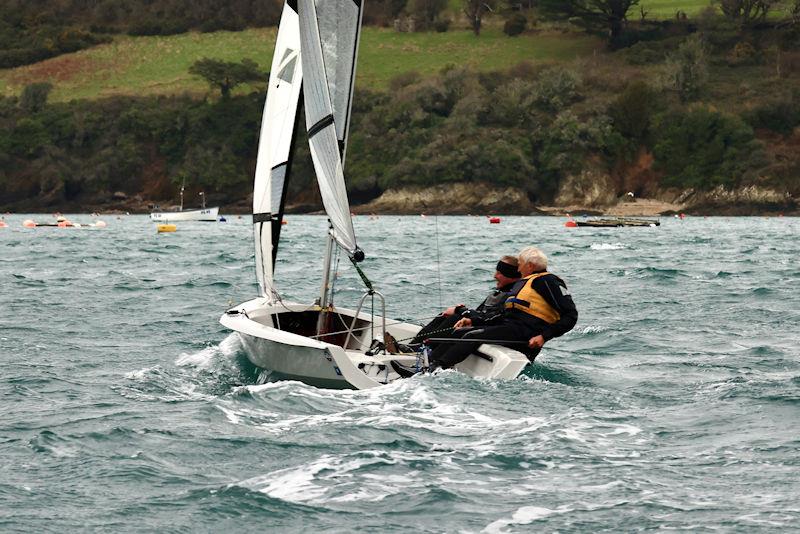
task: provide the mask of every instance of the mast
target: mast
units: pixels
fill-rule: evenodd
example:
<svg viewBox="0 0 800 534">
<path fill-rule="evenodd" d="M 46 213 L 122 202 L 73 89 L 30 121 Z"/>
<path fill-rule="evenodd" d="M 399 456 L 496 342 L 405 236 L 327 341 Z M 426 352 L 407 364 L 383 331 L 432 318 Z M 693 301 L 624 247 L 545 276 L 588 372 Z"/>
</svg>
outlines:
<svg viewBox="0 0 800 534">
<path fill-rule="evenodd" d="M 319 300 L 319 305 L 324 312 L 332 302 L 328 298 L 329 292 L 330 276 L 332 264 L 332 259 L 335 245 L 335 241 L 330 231 L 328 233 L 326 249 L 324 258 L 323 277 Z M 317 330 L 319 334 L 325 319 L 320 316 Z"/>
</svg>

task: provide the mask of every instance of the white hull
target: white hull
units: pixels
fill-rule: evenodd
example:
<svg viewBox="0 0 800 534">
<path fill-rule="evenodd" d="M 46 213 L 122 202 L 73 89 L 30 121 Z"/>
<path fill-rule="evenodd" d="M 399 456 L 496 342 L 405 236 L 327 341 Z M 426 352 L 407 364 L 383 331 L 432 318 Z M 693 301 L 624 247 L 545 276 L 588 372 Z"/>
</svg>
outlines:
<svg viewBox="0 0 800 534">
<path fill-rule="evenodd" d="M 219 207 L 206 208 L 191 210 L 186 210 L 175 212 L 154 212 L 150 214 L 151 221 L 158 222 L 198 221 L 216 222 L 218 218 Z"/>
<path fill-rule="evenodd" d="M 362 312 L 359 316 L 359 329 L 348 341 L 346 349 L 339 345 L 317 340 L 274 327 L 273 322 L 293 316 L 311 319 L 319 314 L 319 308 L 292 303 L 268 306 L 263 299 L 254 299 L 230 310 L 219 320 L 223 325 L 238 333 L 248 358 L 255 366 L 272 371 L 279 378 L 297 380 L 321 387 L 366 389 L 389 383 L 400 378 L 389 363 L 393 360 L 406 366 L 413 366 L 418 358 L 414 355 L 380 354 L 372 356 L 366 354 L 372 339 L 381 335 L 381 319 Z M 493 345 L 482 345 L 476 352 L 455 368 L 471 376 L 498 379 L 512 379 L 518 377 L 528 363 L 526 356 L 512 349 Z M 387 331 L 398 339 L 410 338 L 421 328 L 417 325 L 387 321 Z M 349 324 L 355 314 L 353 310 L 337 308 L 336 312 Z M 375 321 L 373 331 L 369 327 L 373 317 Z"/>
</svg>

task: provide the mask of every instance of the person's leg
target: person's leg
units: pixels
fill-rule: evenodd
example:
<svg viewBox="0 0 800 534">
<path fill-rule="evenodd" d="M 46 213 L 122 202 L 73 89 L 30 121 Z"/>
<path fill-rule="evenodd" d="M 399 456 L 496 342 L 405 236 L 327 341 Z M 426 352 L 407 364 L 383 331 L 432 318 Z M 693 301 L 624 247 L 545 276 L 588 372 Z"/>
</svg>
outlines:
<svg viewBox="0 0 800 534">
<path fill-rule="evenodd" d="M 442 367 L 440 362 L 444 356 L 455 344 L 444 342 L 439 342 L 435 343 L 429 343 L 428 346 L 432 349 L 429 358 L 430 368 Z M 463 327 L 465 328 L 454 329 L 449 332 L 437 336 L 437 337 L 459 339 L 476 328 L 474 327 Z"/>
<path fill-rule="evenodd" d="M 459 338 L 465 341 L 450 344 L 444 343 L 432 353 L 431 362 L 431 368 L 438 366 L 445 368 L 449 368 L 464 360 L 481 345 L 483 341 L 472 343 L 466 342 L 471 338 L 496 341 L 499 345 L 504 341 L 516 341 L 521 340 L 526 335 L 517 328 L 506 325 L 498 325 L 475 328 L 463 333 Z"/>
</svg>

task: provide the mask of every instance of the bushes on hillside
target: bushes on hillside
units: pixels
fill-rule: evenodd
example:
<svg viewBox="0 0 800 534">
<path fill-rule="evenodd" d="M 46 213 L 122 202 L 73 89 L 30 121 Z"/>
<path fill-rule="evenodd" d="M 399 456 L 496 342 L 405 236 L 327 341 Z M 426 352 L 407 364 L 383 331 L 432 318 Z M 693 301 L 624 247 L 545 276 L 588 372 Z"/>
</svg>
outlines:
<svg viewBox="0 0 800 534">
<path fill-rule="evenodd" d="M 25 87 L 22 92 L 20 97 L 19 104 L 22 109 L 29 113 L 35 113 L 43 109 L 47 102 L 49 94 L 53 88 L 52 84 L 47 82 L 31 84 Z"/>
<path fill-rule="evenodd" d="M 665 85 L 677 92 L 680 99 L 685 102 L 691 101 L 699 98 L 708 80 L 708 55 L 706 47 L 700 35 L 692 34 L 678 48 L 676 52 L 669 55 L 665 70 Z"/>
<path fill-rule="evenodd" d="M 665 173 L 662 183 L 667 186 L 709 189 L 719 185 L 736 186 L 753 171 L 766 163 L 762 144 L 754 138 L 753 130 L 740 118 L 703 107 L 688 110 L 673 110 L 659 115 L 655 120 L 654 130 L 657 134 L 653 149 L 656 167 Z"/>
<path fill-rule="evenodd" d="M 166 182 L 186 176 L 188 186 L 204 187 L 209 191 L 236 192 L 233 197 L 242 196 L 251 182 L 259 122 L 263 100 L 260 94 L 207 104 L 186 98 L 111 99 L 102 101 L 56 104 L 25 112 L 19 106 L 0 119 L 0 161 L 7 160 L 14 175 L 6 183 L 17 183 L 0 204 L 31 195 L 44 194 L 54 202 L 76 198 L 102 199 L 113 191 L 122 191 L 132 194 L 140 192 L 146 180 Z M 41 186 L 34 192 L 23 185 L 41 174 Z"/>
<path fill-rule="evenodd" d="M 634 155 L 640 146 L 647 144 L 650 136 L 653 118 L 658 113 L 666 106 L 658 91 L 643 81 L 634 81 L 626 87 L 624 91 L 609 105 L 608 112 L 615 130 L 627 141 L 623 143 L 622 151 L 624 156 L 630 157 Z"/>
<path fill-rule="evenodd" d="M 110 38 L 78 29 L 56 24 L 29 26 L 27 21 L 15 18 L 0 23 L 0 68 L 10 68 L 38 62 L 61 54 L 73 52 L 106 42 L 110 42 Z M 9 12 L 0 10 L 0 15 L 4 18 L 9 16 Z"/>
<path fill-rule="evenodd" d="M 573 103 L 578 101 L 583 97 L 580 91 L 581 81 L 580 76 L 575 72 L 571 70 L 559 67 L 555 67 L 543 71 L 538 77 L 536 87 L 535 98 L 538 105 L 545 111 L 556 112 L 561 110 Z"/>
<path fill-rule="evenodd" d="M 504 33 L 509 36 L 516 36 L 524 32 L 528 22 L 526 17 L 520 13 L 514 13 L 506 19 L 503 29 Z"/>
<path fill-rule="evenodd" d="M 0 68 L 9 68 L 33 63 L 62 54 L 72 52 L 110 41 L 109 33 L 128 33 L 132 35 L 164 35 L 182 33 L 191 30 L 209 31 L 226 30 L 240 30 L 250 27 L 274 26 L 279 22 L 282 2 L 271 0 L 256 3 L 251 0 L 228 0 L 221 4 L 215 0 L 164 0 L 157 2 L 149 0 L 101 0 L 88 3 L 82 0 L 65 0 L 61 2 L 30 2 L 23 0 L 6 0 L 0 8 Z"/>
<path fill-rule="evenodd" d="M 745 113 L 744 117 L 753 128 L 762 128 L 786 135 L 791 133 L 796 127 L 800 126 L 800 91 L 795 94 L 774 99 L 763 103 Z"/>
</svg>

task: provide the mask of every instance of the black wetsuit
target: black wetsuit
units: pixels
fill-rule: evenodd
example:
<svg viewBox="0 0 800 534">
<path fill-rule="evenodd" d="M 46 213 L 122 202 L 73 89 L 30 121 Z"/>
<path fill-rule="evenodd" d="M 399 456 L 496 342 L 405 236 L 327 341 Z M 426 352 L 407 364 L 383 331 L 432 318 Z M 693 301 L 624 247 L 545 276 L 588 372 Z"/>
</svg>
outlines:
<svg viewBox="0 0 800 534">
<path fill-rule="evenodd" d="M 556 275 L 549 273 L 535 279 L 531 287 L 559 313 L 559 319 L 551 324 L 537 317 L 516 309 L 506 309 L 499 319 L 482 326 L 459 329 L 447 337 L 466 339 L 473 338 L 496 341 L 501 346 L 504 341 L 521 342 L 528 342 L 533 336 L 542 335 L 545 341 L 562 335 L 572 329 L 577 322 L 578 312 L 564 282 Z M 480 342 L 472 343 L 461 342 L 451 344 L 443 343 L 434 349 L 431 356 L 431 366 L 448 368 L 462 361 L 479 346 Z M 528 279 L 520 279 L 513 287 L 508 296 L 515 296 L 524 286 Z M 531 350 L 515 344 L 511 347 L 527 353 Z"/>
<path fill-rule="evenodd" d="M 420 344 L 433 333 L 433 337 L 447 337 L 457 321 L 466 316 L 473 320 L 473 324 L 486 324 L 502 316 L 506 299 L 511 293 L 516 283 L 514 282 L 493 290 L 491 294 L 475 309 L 471 310 L 463 306 L 456 307 L 454 315 L 439 315 L 421 329 L 413 339 L 410 344 Z"/>
</svg>

